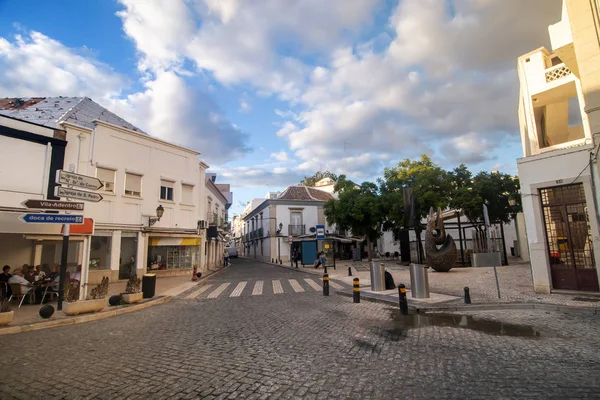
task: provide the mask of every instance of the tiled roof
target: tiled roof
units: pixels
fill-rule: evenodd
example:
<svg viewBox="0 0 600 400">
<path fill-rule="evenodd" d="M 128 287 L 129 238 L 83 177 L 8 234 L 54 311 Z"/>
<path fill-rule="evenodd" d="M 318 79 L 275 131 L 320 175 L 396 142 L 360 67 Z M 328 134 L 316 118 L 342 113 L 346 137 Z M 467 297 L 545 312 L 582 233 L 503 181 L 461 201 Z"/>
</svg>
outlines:
<svg viewBox="0 0 600 400">
<path fill-rule="evenodd" d="M 93 120 L 98 120 L 139 132 L 145 133 L 143 131 L 95 102 L 87 97 L 64 97 L 13 98 L 8 98 L 0 99 L 0 114 L 54 128 L 57 128 L 61 122 L 69 122 L 90 128 L 94 128 Z"/>
<path fill-rule="evenodd" d="M 332 194 L 311 187 L 301 186 L 289 186 L 279 195 L 278 200 L 289 200 L 312 201 L 327 201 L 334 198 Z"/>
</svg>

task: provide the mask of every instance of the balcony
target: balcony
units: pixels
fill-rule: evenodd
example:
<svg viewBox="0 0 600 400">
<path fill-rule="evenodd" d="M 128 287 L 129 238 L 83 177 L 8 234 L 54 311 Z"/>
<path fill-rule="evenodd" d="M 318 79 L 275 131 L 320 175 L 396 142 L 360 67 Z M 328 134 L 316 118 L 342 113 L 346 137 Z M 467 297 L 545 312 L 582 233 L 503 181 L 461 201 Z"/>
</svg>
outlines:
<svg viewBox="0 0 600 400">
<path fill-rule="evenodd" d="M 546 84 L 562 78 L 566 77 L 572 73 L 570 69 L 563 63 L 546 69 L 545 72 L 545 76 Z"/>
<path fill-rule="evenodd" d="M 257 238 L 263 238 L 264 236 L 264 231 L 262 227 L 258 229 L 257 234 Z"/>
<path fill-rule="evenodd" d="M 306 234 L 305 233 L 305 225 L 288 225 L 288 235 L 297 236 Z"/>
<path fill-rule="evenodd" d="M 213 212 L 208 212 L 207 215 L 207 220 L 208 224 L 213 226 L 215 225 L 219 225 L 218 220 L 218 214 Z"/>
</svg>

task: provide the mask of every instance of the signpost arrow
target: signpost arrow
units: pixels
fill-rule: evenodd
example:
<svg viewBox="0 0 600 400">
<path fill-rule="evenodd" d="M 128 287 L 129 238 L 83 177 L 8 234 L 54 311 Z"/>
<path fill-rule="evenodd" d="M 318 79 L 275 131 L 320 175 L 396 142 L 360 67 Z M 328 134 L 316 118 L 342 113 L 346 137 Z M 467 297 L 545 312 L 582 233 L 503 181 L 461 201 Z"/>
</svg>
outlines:
<svg viewBox="0 0 600 400">
<path fill-rule="evenodd" d="M 26 223 L 34 223 L 57 224 L 84 224 L 84 215 L 58 214 L 29 213 L 27 213 L 29 214 L 24 214 L 19 217 L 20 220 Z"/>
<path fill-rule="evenodd" d="M 84 203 L 52 200 L 29 199 L 21 204 L 28 209 L 58 210 L 71 210 L 80 211 L 84 210 Z"/>
<path fill-rule="evenodd" d="M 88 192 L 80 190 L 63 187 L 55 187 L 55 196 L 63 198 L 64 197 L 68 198 L 72 198 L 85 201 L 94 202 L 99 202 L 104 198 L 100 194 L 92 192 Z"/>
<path fill-rule="evenodd" d="M 57 170 L 55 183 L 66 185 L 78 187 L 90 190 L 98 190 L 104 186 L 102 182 L 97 178 L 89 176 L 74 173 L 62 170 Z"/>
</svg>

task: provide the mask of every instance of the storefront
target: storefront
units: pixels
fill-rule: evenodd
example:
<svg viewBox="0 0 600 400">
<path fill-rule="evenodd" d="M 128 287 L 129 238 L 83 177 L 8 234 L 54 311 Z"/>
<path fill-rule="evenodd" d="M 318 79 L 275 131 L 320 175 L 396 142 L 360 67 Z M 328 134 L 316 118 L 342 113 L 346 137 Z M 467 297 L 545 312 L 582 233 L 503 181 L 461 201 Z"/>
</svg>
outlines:
<svg viewBox="0 0 600 400">
<path fill-rule="evenodd" d="M 148 269 L 154 271 L 158 271 L 159 275 L 177 275 L 177 271 L 186 271 L 196 267 L 200 266 L 201 246 L 201 237 L 150 237 L 148 244 Z"/>
</svg>

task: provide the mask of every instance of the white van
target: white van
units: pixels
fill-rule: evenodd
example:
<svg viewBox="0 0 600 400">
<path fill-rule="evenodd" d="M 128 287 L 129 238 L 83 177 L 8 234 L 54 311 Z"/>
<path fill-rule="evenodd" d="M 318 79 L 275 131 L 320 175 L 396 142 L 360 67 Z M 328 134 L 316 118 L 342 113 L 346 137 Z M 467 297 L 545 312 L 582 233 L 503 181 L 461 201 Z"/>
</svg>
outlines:
<svg viewBox="0 0 600 400">
<path fill-rule="evenodd" d="M 230 258 L 238 258 L 238 252 L 236 247 L 232 247 L 226 246 L 225 248 L 228 252 Z"/>
</svg>

